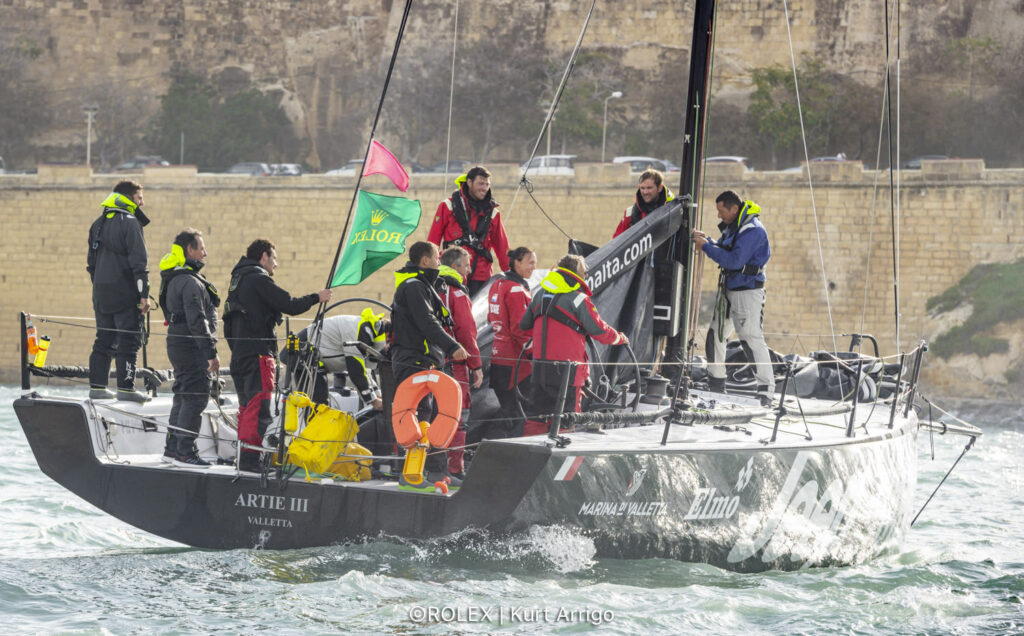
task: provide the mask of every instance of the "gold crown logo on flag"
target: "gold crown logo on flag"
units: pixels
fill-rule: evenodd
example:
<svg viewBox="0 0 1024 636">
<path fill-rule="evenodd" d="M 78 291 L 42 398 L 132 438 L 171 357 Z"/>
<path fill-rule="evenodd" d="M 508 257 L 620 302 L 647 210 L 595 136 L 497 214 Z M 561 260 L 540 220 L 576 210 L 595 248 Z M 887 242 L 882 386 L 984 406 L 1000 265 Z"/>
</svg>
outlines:
<svg viewBox="0 0 1024 636">
<path fill-rule="evenodd" d="M 374 209 L 371 213 L 371 225 L 376 226 L 380 224 L 388 215 L 384 210 L 378 209 Z"/>
</svg>

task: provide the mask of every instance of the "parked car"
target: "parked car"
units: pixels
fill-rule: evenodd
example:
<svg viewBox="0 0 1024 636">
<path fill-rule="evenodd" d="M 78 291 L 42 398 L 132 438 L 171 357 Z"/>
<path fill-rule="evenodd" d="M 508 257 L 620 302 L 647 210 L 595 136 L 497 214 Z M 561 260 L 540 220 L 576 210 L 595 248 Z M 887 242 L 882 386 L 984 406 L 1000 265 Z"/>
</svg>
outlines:
<svg viewBox="0 0 1024 636">
<path fill-rule="evenodd" d="M 347 162 L 345 165 L 340 168 L 329 170 L 324 173 L 325 175 L 340 176 L 355 176 L 358 168 L 360 171 L 364 160 L 360 159 L 354 159 Z"/>
<path fill-rule="evenodd" d="M 825 162 L 836 162 L 847 161 L 847 156 L 843 153 L 838 153 L 837 155 L 831 156 L 823 156 L 810 159 L 810 163 Z M 802 172 L 803 168 L 802 163 L 801 165 L 795 166 L 783 170 L 780 172 L 791 173 L 795 173 Z"/>
<path fill-rule="evenodd" d="M 557 155 L 547 155 L 537 156 L 528 162 L 522 163 L 519 169 L 528 171 L 529 174 L 536 175 L 574 175 L 574 163 L 576 155 L 561 154 Z"/>
<path fill-rule="evenodd" d="M 272 174 L 271 168 L 268 164 L 259 162 L 242 162 L 234 165 L 226 171 L 229 174 L 243 174 L 253 176 L 268 176 Z"/>
<path fill-rule="evenodd" d="M 137 156 L 114 167 L 114 172 L 136 172 L 141 170 L 147 166 L 168 166 L 171 164 L 159 156 Z"/>
<path fill-rule="evenodd" d="M 921 169 L 921 164 L 922 160 L 948 160 L 950 157 L 943 155 L 922 155 L 906 161 L 901 165 L 902 169 L 917 170 Z"/>
<path fill-rule="evenodd" d="M 753 165 L 747 157 L 737 156 L 713 156 L 705 159 L 705 163 L 739 163 L 744 165 L 746 171 L 753 171 L 754 169 Z"/>
<path fill-rule="evenodd" d="M 621 156 L 613 158 L 612 163 L 628 163 L 632 172 L 642 172 L 648 169 L 654 169 L 664 173 L 669 172 L 679 172 L 680 168 L 671 161 L 652 157 L 640 156 Z"/>
<path fill-rule="evenodd" d="M 457 175 L 463 174 L 476 165 L 474 161 L 453 159 L 447 162 L 447 170 L 446 167 L 446 162 L 442 161 L 427 168 L 424 172 L 433 173 L 445 173 Z"/>
<path fill-rule="evenodd" d="M 303 172 L 301 164 L 291 163 L 279 163 L 277 164 L 270 164 L 271 172 L 272 176 L 301 176 Z"/>
</svg>

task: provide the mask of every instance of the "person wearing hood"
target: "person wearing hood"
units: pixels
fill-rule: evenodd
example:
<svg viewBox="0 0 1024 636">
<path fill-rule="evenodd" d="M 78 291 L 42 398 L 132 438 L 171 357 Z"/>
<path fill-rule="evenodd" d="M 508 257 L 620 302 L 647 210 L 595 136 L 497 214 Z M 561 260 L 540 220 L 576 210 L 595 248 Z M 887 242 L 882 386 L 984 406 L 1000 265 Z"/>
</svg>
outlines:
<svg viewBox="0 0 1024 636">
<path fill-rule="evenodd" d="M 565 405 L 566 410 L 580 412 L 582 389 L 589 376 L 589 369 L 586 343 L 588 336 L 605 345 L 630 344 L 627 336 L 607 324 L 600 316 L 591 299 L 591 292 L 585 281 L 587 271 L 584 259 L 580 255 L 569 254 L 562 257 L 555 268 L 546 275 L 520 323 L 520 329 L 531 330 L 533 342 L 533 372 L 529 410 L 524 435 L 547 434 L 549 423 L 541 420 L 536 416 L 557 410 L 563 371 L 552 362 L 573 362 L 578 363 L 569 383 L 571 393 Z"/>
<path fill-rule="evenodd" d="M 276 284 L 272 278 L 278 265 L 275 245 L 266 239 L 256 239 L 248 247 L 246 253 L 233 268 L 223 317 L 225 337 L 232 353 L 230 371 L 239 399 L 238 440 L 248 445 L 261 446 L 267 429 L 271 422 L 270 401 L 274 388 L 278 348 L 275 327 L 283 320 L 283 314 L 299 315 L 319 303 L 327 303 L 332 295 L 330 288 L 296 298 Z M 239 470 L 260 471 L 260 452 L 244 448 L 240 455 Z"/>
<path fill-rule="evenodd" d="M 755 376 L 757 394 L 763 406 L 771 406 L 774 390 L 774 376 L 770 357 L 763 333 L 763 310 L 766 298 L 765 287 L 765 268 L 771 256 L 771 251 L 767 232 L 760 220 L 761 207 L 752 201 L 744 201 L 732 190 L 721 193 L 716 199 L 721 237 L 717 242 L 698 230 L 692 230 L 694 246 L 720 266 L 719 291 L 706 341 L 710 390 L 725 392 L 726 371 L 723 365 L 727 340 L 735 330 L 748 359 L 755 362 Z"/>
<path fill-rule="evenodd" d="M 673 200 L 674 196 L 664 183 L 664 177 L 660 171 L 653 169 L 648 169 L 641 174 L 634 204 L 626 208 L 623 217 L 614 232 L 613 238 L 617 237 L 653 211 Z"/>
<path fill-rule="evenodd" d="M 448 471 L 454 476 L 461 479 L 464 473 L 463 448 L 466 443 L 466 427 L 471 407 L 471 388 L 480 388 L 483 380 L 482 366 L 477 341 L 477 328 L 468 291 L 464 284 L 471 271 L 471 256 L 467 250 L 458 246 L 448 247 L 440 256 L 439 278 L 445 282 L 442 298 L 452 316 L 453 324 L 449 332 L 469 355 L 465 361 L 451 361 L 452 375 L 459 383 L 463 396 L 463 411 L 459 426 L 450 445 L 452 449 L 448 451 Z"/>
<path fill-rule="evenodd" d="M 409 248 L 409 262 L 395 273 L 396 288 L 392 308 L 392 330 L 391 361 L 395 387 L 414 374 L 424 370 L 442 368 L 448 358 L 463 363 L 469 356 L 467 350 L 445 329 L 453 326 L 451 315 L 437 288 L 447 287 L 443 280 L 439 281 L 440 256 L 436 245 L 426 241 L 418 241 Z M 427 459 L 428 482 L 432 483 L 447 473 L 447 462 L 443 453 L 430 453 Z M 431 421 L 432 405 L 429 399 L 423 399 L 417 410 L 421 421 Z"/>
<path fill-rule="evenodd" d="M 217 314 L 220 298 L 216 289 L 201 272 L 207 255 L 204 239 L 199 229 L 187 228 L 177 235 L 168 253 L 160 261 L 161 279 L 159 302 L 167 323 L 167 352 L 174 371 L 173 398 L 168 424 L 168 433 L 162 461 L 181 467 L 206 468 L 211 464 L 199 456 L 195 444 L 201 424 L 201 419 L 210 395 L 211 374 L 216 374 L 220 367 L 216 346 Z"/>
<path fill-rule="evenodd" d="M 428 241 L 445 249 L 453 245 L 464 247 L 471 255 L 471 274 L 465 284 L 472 298 L 491 277 L 495 253 L 502 271 L 508 269 L 508 241 L 496 203 L 491 194 L 490 172 L 482 166 L 475 166 L 454 181 L 459 188 L 439 204 L 428 235 Z"/>
<path fill-rule="evenodd" d="M 134 388 L 137 355 L 142 343 L 143 315 L 149 311 L 148 254 L 142 228 L 150 222 L 142 210 L 143 200 L 142 184 L 127 180 L 117 183 L 112 192 L 101 204 L 101 214 L 89 228 L 87 268 L 92 284 L 92 296 L 97 333 L 89 360 L 90 399 L 116 399 L 144 403 L 150 398 Z M 116 361 L 117 390 L 116 394 L 107 389 L 112 358 Z"/>
</svg>

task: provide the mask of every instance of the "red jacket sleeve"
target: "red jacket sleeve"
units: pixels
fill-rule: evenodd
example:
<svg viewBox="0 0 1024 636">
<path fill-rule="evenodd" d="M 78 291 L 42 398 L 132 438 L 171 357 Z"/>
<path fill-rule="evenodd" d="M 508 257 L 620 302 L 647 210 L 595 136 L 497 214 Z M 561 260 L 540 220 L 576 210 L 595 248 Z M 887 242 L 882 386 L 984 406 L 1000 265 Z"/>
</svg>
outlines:
<svg viewBox="0 0 1024 636">
<path fill-rule="evenodd" d="M 444 233 L 447 222 L 447 218 L 451 215 L 448 205 L 447 200 L 442 200 L 438 207 L 430 229 L 427 240 L 436 245 L 440 246 L 444 238 Z"/>
<path fill-rule="evenodd" d="M 502 271 L 507 271 L 510 265 L 508 257 L 509 245 L 500 214 L 501 213 L 496 211 L 495 216 L 489 229 L 489 234 L 491 246 L 495 252 Z"/>
<path fill-rule="evenodd" d="M 596 308 L 589 297 L 585 297 L 582 306 L 578 307 L 577 312 L 582 324 L 586 330 L 597 342 L 607 345 L 616 344 L 622 341 L 619 332 L 604 321 L 597 312 Z"/>
<path fill-rule="evenodd" d="M 517 284 L 510 287 L 505 294 L 505 302 L 508 314 L 508 324 L 513 342 L 519 349 L 523 348 L 532 336 L 531 332 L 523 330 L 520 326 L 521 321 L 529 306 L 531 299 L 529 291 Z"/>
<path fill-rule="evenodd" d="M 466 350 L 469 355 L 467 362 L 469 369 L 476 369 L 482 366 L 479 350 L 476 338 L 477 332 L 476 324 L 472 314 L 472 307 L 469 297 L 459 289 L 449 288 L 449 305 L 455 326 L 455 338 Z"/>
<path fill-rule="evenodd" d="M 631 219 L 630 208 L 627 208 L 623 218 L 618 225 L 615 230 L 612 238 L 617 237 L 631 227 Z"/>
</svg>

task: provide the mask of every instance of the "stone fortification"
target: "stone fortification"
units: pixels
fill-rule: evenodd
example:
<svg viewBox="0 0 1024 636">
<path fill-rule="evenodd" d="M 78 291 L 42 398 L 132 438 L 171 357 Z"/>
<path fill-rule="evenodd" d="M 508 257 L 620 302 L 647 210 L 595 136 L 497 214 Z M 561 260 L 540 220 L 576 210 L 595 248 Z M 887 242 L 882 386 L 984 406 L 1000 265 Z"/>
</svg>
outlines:
<svg viewBox="0 0 1024 636">
<path fill-rule="evenodd" d="M 80 105 L 94 101 L 115 130 L 97 129 L 96 134 L 109 138 L 119 126 L 153 116 L 174 71 L 189 70 L 210 76 L 223 87 L 247 87 L 250 81 L 279 98 L 301 136 L 313 140 L 340 134 L 339 128 L 363 130 L 380 85 L 405 3 L 398 0 L 332 0 L 321 2 L 286 0 L 187 0 L 167 2 L 104 0 L 7 0 L 0 4 L 1 42 L 30 54 L 29 75 L 47 86 L 55 118 L 49 130 L 34 141 L 42 147 L 63 148 L 85 145 Z M 686 63 L 664 64 L 689 47 L 693 3 L 674 0 L 600 2 L 584 44 L 587 50 L 609 51 L 643 81 L 682 82 L 686 73 Z M 789 14 L 796 56 L 815 55 L 831 70 L 865 81 L 881 78 L 884 66 L 884 3 L 874 0 L 791 0 Z M 750 89 L 750 69 L 769 64 L 790 65 L 790 47 L 782 3 L 772 0 L 720 1 L 714 83 L 717 96 L 744 96 Z M 1011 0 L 981 3 L 958 0 L 934 0 L 900 5 L 903 51 L 942 45 L 951 38 L 994 34 L 1009 55 L 1020 47 L 1015 36 L 1023 19 L 1007 7 Z M 590 3 L 543 0 L 492 0 L 460 4 L 459 29 L 465 42 L 480 36 L 490 26 L 515 24 L 514 35 L 555 51 L 568 51 L 574 44 Z M 406 48 L 414 51 L 418 45 L 451 47 L 455 4 L 449 0 L 417 0 L 408 22 Z M 460 59 L 459 69 L 486 68 L 488 60 Z M 119 151 L 127 156 L 140 149 L 124 148 Z"/>
<path fill-rule="evenodd" d="M 886 174 L 863 170 L 858 162 L 815 165 L 813 207 L 804 174 L 744 172 L 737 166 L 711 165 L 706 182 L 702 228 L 716 236 L 713 197 L 724 188 L 734 188 L 762 205 L 774 253 L 768 272 L 768 302 L 765 321 L 771 347 L 799 353 L 830 346 L 828 305 L 836 333 L 865 332 L 876 334 L 886 355 L 895 351 L 891 229 Z M 252 238 L 268 237 L 278 245 L 280 284 L 295 294 L 309 293 L 324 286 L 350 202 L 355 178 L 314 175 L 275 178 L 198 174 L 191 167 L 149 169 L 139 177 L 146 187 L 146 208 L 153 221 L 146 231 L 154 291 L 158 284 L 157 264 L 178 230 L 189 225 L 204 231 L 210 255 L 207 275 L 224 291 L 231 268 Z M 925 310 L 926 300 L 954 284 L 977 263 L 1012 260 L 1024 256 L 1024 170 L 985 170 L 981 160 L 928 162 L 921 171 L 903 172 L 899 222 L 901 349 L 909 349 L 920 336 L 935 337 L 934 323 Z M 85 167 L 40 167 L 38 175 L 0 177 L 0 205 L 5 219 L 2 245 L 8 265 L 0 275 L 0 335 L 2 380 L 16 382 L 18 339 L 16 312 L 87 318 L 59 320 L 91 326 L 91 291 L 85 263 L 87 229 L 117 177 L 91 174 Z M 624 165 L 582 164 L 574 177 L 536 177 L 534 196 L 556 222 L 580 240 L 599 245 L 608 240 L 625 207 L 633 201 L 636 179 Z M 537 250 L 540 266 L 548 267 L 566 250 L 566 241 L 523 191 L 515 197 L 516 166 L 494 165 L 492 180 L 512 245 L 527 245 Z M 93 336 L 91 329 L 49 322 L 36 325 L 53 339 L 50 364 L 85 364 Z M 423 219 L 414 239 L 424 239 L 438 202 L 451 191 L 439 175 L 414 175 L 408 196 L 422 201 Z M 397 260 L 356 288 L 338 288 L 336 297 L 364 295 L 390 303 Z M 154 314 L 150 364 L 166 368 L 163 321 Z M 389 181 L 373 176 L 363 186 L 378 192 L 395 193 Z M 706 260 L 702 288 L 714 289 L 716 269 Z M 222 361 L 229 356 L 222 344 Z"/>
</svg>

